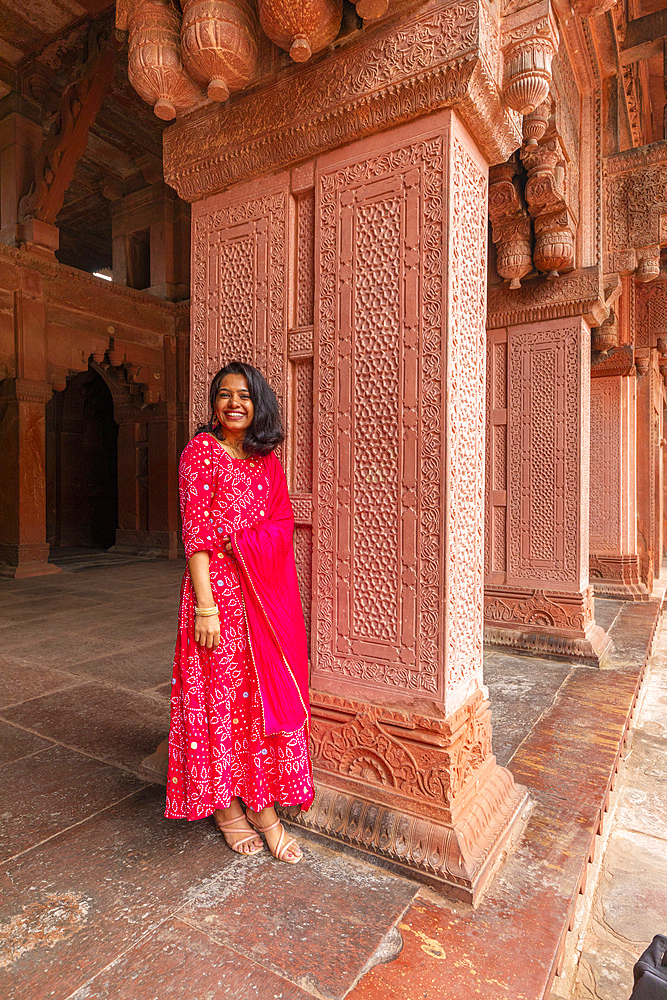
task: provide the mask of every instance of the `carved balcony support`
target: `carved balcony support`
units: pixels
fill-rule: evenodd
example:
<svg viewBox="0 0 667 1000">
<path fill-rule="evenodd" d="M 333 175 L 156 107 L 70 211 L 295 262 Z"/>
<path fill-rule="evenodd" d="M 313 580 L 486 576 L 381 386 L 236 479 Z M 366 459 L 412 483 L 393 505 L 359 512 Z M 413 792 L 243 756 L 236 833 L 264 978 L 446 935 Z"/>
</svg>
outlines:
<svg viewBox="0 0 667 1000">
<path fill-rule="evenodd" d="M 513 158 L 507 163 L 491 167 L 489 181 L 489 217 L 492 224 L 492 237 L 497 249 L 496 267 L 500 276 L 510 281 L 510 289 L 520 289 L 520 282 L 532 269 L 532 251 L 531 222 L 523 200 L 517 175 L 518 171 L 517 161 Z"/>
<path fill-rule="evenodd" d="M 538 271 L 546 272 L 548 277 L 557 277 L 560 272 L 570 270 L 574 267 L 574 224 L 564 196 L 564 169 L 565 157 L 559 138 L 552 130 L 535 145 L 523 147 L 521 156 L 528 173 L 525 191 L 527 206 L 534 221 L 535 241 L 533 260 Z"/>
<path fill-rule="evenodd" d="M 503 90 L 506 104 L 520 114 L 528 115 L 548 97 L 552 78 L 551 67 L 553 58 L 558 48 L 559 35 L 550 0 L 537 0 L 537 2 L 511 12 L 503 17 L 501 31 L 501 44 L 503 49 L 505 70 Z"/>
<path fill-rule="evenodd" d="M 180 44 L 181 18 L 173 7 L 165 0 L 132 0 L 117 6 L 116 24 L 119 29 L 129 31 L 128 79 L 141 98 L 153 106 L 156 116 L 164 120 L 171 120 L 180 112 L 191 110 L 203 100 L 203 91 L 188 74 L 182 62 Z"/>
<path fill-rule="evenodd" d="M 343 9 L 342 0 L 312 0 L 307 4 L 297 4 L 290 0 L 257 0 L 261 26 L 269 38 L 277 45 L 288 52 L 295 62 L 305 62 L 315 53 L 327 47 L 336 37 L 340 29 Z"/>
<path fill-rule="evenodd" d="M 186 70 L 196 82 L 207 88 L 207 96 L 214 101 L 226 101 L 230 93 L 241 89 L 250 82 L 255 72 L 258 54 L 257 21 L 254 9 L 247 0 L 184 0 L 181 33 L 182 55 Z"/>
<path fill-rule="evenodd" d="M 81 77 L 66 89 L 61 100 L 60 112 L 35 161 L 35 179 L 29 192 L 20 200 L 18 208 L 19 238 L 36 248 L 43 248 L 52 252 L 58 248 L 58 236 L 55 224 L 58 213 L 62 207 L 66 191 L 74 175 L 77 163 L 86 149 L 89 131 L 113 79 L 115 60 L 115 51 L 108 41 L 104 41 L 83 69 Z"/>
<path fill-rule="evenodd" d="M 607 272 L 626 273 L 634 270 L 637 282 L 650 282 L 660 275 L 660 249 L 667 245 L 667 139 L 605 158 L 604 180 L 606 255 L 605 268 Z"/>
<path fill-rule="evenodd" d="M 593 350 L 599 353 L 600 357 L 606 357 L 619 343 L 619 335 L 616 315 L 614 310 L 612 309 L 609 316 L 599 327 L 593 328 L 591 340 Z"/>
</svg>

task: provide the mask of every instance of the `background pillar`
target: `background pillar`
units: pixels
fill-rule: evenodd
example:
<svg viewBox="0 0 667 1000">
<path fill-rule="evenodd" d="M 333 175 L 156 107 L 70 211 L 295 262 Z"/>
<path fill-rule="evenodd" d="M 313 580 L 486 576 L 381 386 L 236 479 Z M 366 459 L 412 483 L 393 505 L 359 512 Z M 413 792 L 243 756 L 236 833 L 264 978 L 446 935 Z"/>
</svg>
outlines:
<svg viewBox="0 0 667 1000">
<path fill-rule="evenodd" d="M 487 378 L 488 395 L 487 486 L 489 497 L 486 541 L 485 638 L 493 644 L 549 655 L 577 657 L 598 665 L 608 653 L 611 641 L 594 620 L 588 564 L 590 389 L 590 328 L 581 316 L 515 326 L 489 332 Z"/>
<path fill-rule="evenodd" d="M 637 388 L 637 528 L 642 580 L 650 591 L 660 574 L 662 560 L 663 448 L 663 404 L 664 390 L 659 368 L 658 352 L 654 347 L 635 349 L 635 361 L 638 375 Z"/>
<path fill-rule="evenodd" d="M 636 375 L 591 378 L 591 486 L 590 509 L 590 575 L 596 594 L 634 600 L 648 600 L 648 590 L 640 580 L 637 546 L 636 463 Z"/>
</svg>

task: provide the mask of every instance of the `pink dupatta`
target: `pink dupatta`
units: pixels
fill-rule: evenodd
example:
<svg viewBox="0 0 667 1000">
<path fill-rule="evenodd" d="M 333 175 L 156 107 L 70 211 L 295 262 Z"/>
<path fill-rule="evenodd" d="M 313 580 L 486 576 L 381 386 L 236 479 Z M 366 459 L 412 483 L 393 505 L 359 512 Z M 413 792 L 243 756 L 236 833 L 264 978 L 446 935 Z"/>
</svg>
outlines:
<svg viewBox="0 0 667 1000">
<path fill-rule="evenodd" d="M 230 536 L 239 571 L 251 652 L 258 684 L 262 709 L 262 729 L 265 736 L 296 732 L 309 722 L 307 641 L 292 546 L 294 517 L 284 473 L 274 453 L 267 457 L 270 492 L 266 518 L 255 525 L 231 532 Z"/>
</svg>

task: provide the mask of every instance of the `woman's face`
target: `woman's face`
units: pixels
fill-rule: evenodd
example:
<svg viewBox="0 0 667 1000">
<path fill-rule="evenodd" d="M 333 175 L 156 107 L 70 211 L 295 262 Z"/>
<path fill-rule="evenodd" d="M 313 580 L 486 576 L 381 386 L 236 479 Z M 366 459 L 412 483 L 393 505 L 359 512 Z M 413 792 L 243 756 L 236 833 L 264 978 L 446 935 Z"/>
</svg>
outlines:
<svg viewBox="0 0 667 1000">
<path fill-rule="evenodd" d="M 245 376 L 238 374 L 228 374 L 223 379 L 217 394 L 214 411 L 220 423 L 223 432 L 245 432 L 252 424 L 254 413 L 253 405 Z"/>
</svg>

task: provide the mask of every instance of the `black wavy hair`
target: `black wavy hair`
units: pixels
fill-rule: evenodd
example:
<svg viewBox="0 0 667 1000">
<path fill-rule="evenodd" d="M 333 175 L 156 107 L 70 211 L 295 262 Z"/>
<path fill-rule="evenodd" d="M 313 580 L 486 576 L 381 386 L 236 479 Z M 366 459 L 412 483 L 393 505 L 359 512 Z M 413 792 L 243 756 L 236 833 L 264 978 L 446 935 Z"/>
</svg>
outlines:
<svg viewBox="0 0 667 1000">
<path fill-rule="evenodd" d="M 259 370 L 251 365 L 233 360 L 217 372 L 212 381 L 209 392 L 209 399 L 211 414 L 208 423 L 197 428 L 195 435 L 207 431 L 222 441 L 222 435 L 219 424 L 215 428 L 212 423 L 215 405 L 222 381 L 228 375 L 233 374 L 245 376 L 254 410 L 253 422 L 246 430 L 243 443 L 245 453 L 262 456 L 269 455 L 285 438 L 277 397 Z"/>
</svg>

